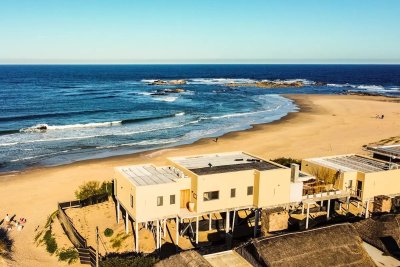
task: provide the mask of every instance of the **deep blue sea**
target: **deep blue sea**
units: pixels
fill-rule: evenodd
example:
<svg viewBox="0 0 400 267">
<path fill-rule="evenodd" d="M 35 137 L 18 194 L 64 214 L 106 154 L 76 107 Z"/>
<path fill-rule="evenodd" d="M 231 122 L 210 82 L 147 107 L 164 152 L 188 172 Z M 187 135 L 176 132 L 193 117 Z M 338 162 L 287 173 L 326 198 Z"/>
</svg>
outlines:
<svg viewBox="0 0 400 267">
<path fill-rule="evenodd" d="M 215 137 L 228 132 L 250 128 L 252 124 L 265 123 L 278 120 L 290 112 L 298 111 L 295 104 L 280 95 L 286 93 L 337 94 L 349 91 L 357 91 L 396 96 L 400 96 L 400 65 L 0 65 L 0 172 L 21 170 L 31 167 L 63 164 L 85 159 L 98 158 L 190 143 L 204 137 Z M 262 80 L 303 81 L 307 86 L 301 88 L 267 89 L 248 87 L 227 87 L 226 83 L 243 83 Z M 168 80 L 177 79 L 185 79 L 187 84 L 174 86 L 168 85 L 156 86 L 147 84 L 156 79 Z M 161 94 L 164 89 L 183 88 L 183 92 Z M 48 130 L 40 130 L 43 126 Z"/>
</svg>

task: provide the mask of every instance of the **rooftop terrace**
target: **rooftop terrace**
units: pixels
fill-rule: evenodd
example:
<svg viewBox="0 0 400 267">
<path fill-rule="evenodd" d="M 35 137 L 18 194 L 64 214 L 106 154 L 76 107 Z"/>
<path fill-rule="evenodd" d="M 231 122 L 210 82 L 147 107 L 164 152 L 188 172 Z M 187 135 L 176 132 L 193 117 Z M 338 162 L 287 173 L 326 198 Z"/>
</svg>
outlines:
<svg viewBox="0 0 400 267">
<path fill-rule="evenodd" d="M 385 171 L 393 168 L 397 168 L 398 166 L 394 164 L 390 164 L 379 160 L 358 155 L 340 155 L 342 156 L 325 157 L 308 159 L 308 161 L 314 162 L 337 170 L 346 171 L 358 171 L 366 173 L 375 172 Z"/>
<path fill-rule="evenodd" d="M 220 173 L 231 172 L 256 169 L 260 171 L 274 169 L 285 168 L 281 166 L 261 159 L 242 152 L 234 152 L 230 153 L 211 154 L 194 156 L 184 157 L 179 157 L 171 158 L 171 160 L 175 162 L 188 169 L 196 174 L 201 175 Z"/>
<path fill-rule="evenodd" d="M 386 146 L 381 146 L 371 147 L 367 147 L 368 150 L 374 153 L 380 154 L 386 156 L 394 157 L 396 158 L 400 158 L 400 145 L 390 145 Z"/>
<path fill-rule="evenodd" d="M 175 169 L 171 167 L 156 167 L 152 165 L 135 165 L 133 166 L 126 166 L 117 168 L 120 172 L 128 178 L 137 186 L 143 186 L 161 184 L 170 183 L 174 182 L 174 179 L 180 178 L 182 174 Z"/>
</svg>

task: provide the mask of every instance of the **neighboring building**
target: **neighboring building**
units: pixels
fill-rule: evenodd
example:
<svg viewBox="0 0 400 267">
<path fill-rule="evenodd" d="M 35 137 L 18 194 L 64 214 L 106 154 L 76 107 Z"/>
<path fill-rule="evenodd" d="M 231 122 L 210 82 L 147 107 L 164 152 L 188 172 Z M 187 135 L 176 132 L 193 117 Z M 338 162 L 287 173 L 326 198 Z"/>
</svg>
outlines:
<svg viewBox="0 0 400 267">
<path fill-rule="evenodd" d="M 366 149 L 372 153 L 373 158 L 384 160 L 390 162 L 396 163 L 400 163 L 400 144 L 396 144 L 398 145 L 377 146 L 367 146 Z"/>
<path fill-rule="evenodd" d="M 169 158 L 171 166 L 161 167 L 156 167 L 152 165 L 142 165 L 128 166 L 115 168 L 114 193 L 116 198 L 118 211 L 117 220 L 120 220 L 120 205 L 125 211 L 126 230 L 128 233 L 128 221 L 130 217 L 135 223 L 135 230 L 137 234 L 138 224 L 156 224 L 157 234 L 157 249 L 161 244 L 162 225 L 164 224 L 164 235 L 166 219 L 175 219 L 177 223 L 187 220 L 196 220 L 196 233 L 198 233 L 198 225 L 199 217 L 208 216 L 211 229 L 211 214 L 216 213 L 225 213 L 225 232 L 233 231 L 235 219 L 238 210 L 245 209 L 253 209 L 256 215 L 255 234 L 257 233 L 258 222 L 261 209 L 297 204 L 302 201 L 302 180 L 307 178 L 306 174 L 299 172 L 298 166 L 291 169 L 258 157 L 242 152 L 223 153 Z M 180 234 L 177 226 L 176 241 Z M 135 245 L 138 252 L 138 238 Z M 198 241 L 198 234 L 196 234 L 196 244 Z"/>
<path fill-rule="evenodd" d="M 333 181 L 334 187 L 341 190 L 349 192 L 353 197 L 357 197 L 361 202 L 366 202 L 366 215 L 368 212 L 368 204 L 375 196 L 384 195 L 400 195 L 400 167 L 399 165 L 359 155 L 350 154 L 344 155 L 305 159 L 302 162 L 302 170 L 316 176 L 322 176 Z"/>
</svg>

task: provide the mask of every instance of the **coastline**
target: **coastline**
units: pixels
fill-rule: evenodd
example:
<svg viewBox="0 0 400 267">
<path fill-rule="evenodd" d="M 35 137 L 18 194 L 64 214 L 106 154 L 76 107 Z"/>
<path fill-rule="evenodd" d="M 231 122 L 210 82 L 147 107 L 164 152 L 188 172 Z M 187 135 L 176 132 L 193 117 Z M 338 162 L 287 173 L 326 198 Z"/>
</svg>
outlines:
<svg viewBox="0 0 400 267">
<path fill-rule="evenodd" d="M 20 266 L 34 266 L 39 263 L 43 266 L 63 265 L 55 257 L 51 257 L 42 247 L 36 247 L 33 242 L 36 227 L 44 222 L 49 214 L 55 210 L 57 202 L 74 199 L 74 190 L 85 181 L 94 180 L 102 181 L 109 180 L 113 177 L 113 167 L 132 164 L 152 163 L 158 165 L 166 164 L 166 157 L 242 150 L 259 155 L 266 158 L 274 158 L 282 156 L 301 159 L 309 157 L 351 153 L 366 153 L 361 149 L 363 145 L 386 138 L 400 135 L 400 122 L 399 101 L 382 97 L 342 95 L 283 95 L 294 101 L 301 108 L 298 112 L 290 113 L 279 120 L 265 124 L 254 125 L 248 130 L 228 133 L 220 137 L 218 143 L 209 138 L 201 139 L 191 144 L 158 150 L 153 150 L 134 154 L 82 161 L 54 167 L 35 168 L 18 173 L 0 175 L 0 217 L 4 217 L 6 212 L 21 217 L 29 218 L 23 231 L 10 233 L 15 242 L 14 251 L 16 263 Z M 375 114 L 385 114 L 385 119 L 381 120 L 375 118 Z"/>
</svg>

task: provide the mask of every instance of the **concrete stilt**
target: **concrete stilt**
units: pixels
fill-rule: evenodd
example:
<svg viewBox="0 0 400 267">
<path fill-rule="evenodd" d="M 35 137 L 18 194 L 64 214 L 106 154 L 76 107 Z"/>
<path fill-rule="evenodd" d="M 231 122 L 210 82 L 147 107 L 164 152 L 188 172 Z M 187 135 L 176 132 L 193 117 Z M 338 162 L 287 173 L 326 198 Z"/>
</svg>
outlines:
<svg viewBox="0 0 400 267">
<path fill-rule="evenodd" d="M 164 219 L 163 224 L 163 236 L 165 239 L 166 235 L 166 219 Z"/>
<path fill-rule="evenodd" d="M 331 200 L 329 199 L 328 198 L 327 209 L 327 218 L 329 221 L 330 217 L 330 204 Z"/>
<path fill-rule="evenodd" d="M 135 223 L 135 251 L 138 252 L 139 252 L 139 228 L 138 230 L 139 225 L 137 221 Z"/>
<path fill-rule="evenodd" d="M 342 203 L 339 203 L 339 211 L 343 210 L 342 209 Z"/>
<path fill-rule="evenodd" d="M 157 220 L 156 223 L 156 249 L 159 249 L 160 248 L 159 231 L 159 220 Z"/>
<path fill-rule="evenodd" d="M 117 200 L 117 211 L 116 209 L 117 215 L 117 222 L 119 225 L 120 219 L 120 203 L 118 199 Z"/>
<path fill-rule="evenodd" d="M 367 200 L 366 203 L 365 214 L 365 218 L 369 218 L 369 200 Z"/>
<path fill-rule="evenodd" d="M 127 235 L 129 232 L 129 217 L 128 212 L 126 209 L 125 216 L 125 231 Z"/>
<path fill-rule="evenodd" d="M 253 232 L 254 237 L 257 237 L 258 230 L 259 220 L 259 211 L 257 208 L 255 211 L 255 219 L 254 230 L 254 234 Z"/>
<path fill-rule="evenodd" d="M 359 207 L 360 203 L 361 202 L 357 201 L 357 210 Z"/>
<path fill-rule="evenodd" d="M 303 216 L 304 212 L 304 202 L 302 205 L 302 211 L 301 213 Z"/>
<path fill-rule="evenodd" d="M 230 214 L 229 210 L 226 211 L 226 215 L 225 222 L 226 222 L 225 231 L 227 233 L 229 232 L 230 224 Z"/>
<path fill-rule="evenodd" d="M 233 213 L 232 228 L 231 226 L 232 230 L 232 235 L 233 235 L 235 223 L 237 219 L 236 213 L 238 212 L 235 210 L 234 209 Z"/>
<path fill-rule="evenodd" d="M 305 229 L 308 229 L 309 225 L 309 209 L 310 211 L 309 203 L 307 203 L 307 209 L 306 220 L 306 224 Z"/>
<path fill-rule="evenodd" d="M 177 247 L 179 243 L 179 219 L 180 218 L 176 217 L 176 222 L 175 220 L 176 226 L 175 225 L 176 229 L 176 238 L 175 243 Z"/>
<path fill-rule="evenodd" d="M 199 233 L 198 235 L 199 229 L 199 218 L 200 217 L 196 216 L 196 244 L 198 244 L 199 238 Z"/>
<path fill-rule="evenodd" d="M 350 197 L 347 197 L 346 202 L 346 208 L 347 212 L 349 212 L 350 206 Z"/>
<path fill-rule="evenodd" d="M 211 231 L 212 225 L 212 213 L 210 213 L 209 216 L 209 231 Z"/>
</svg>

